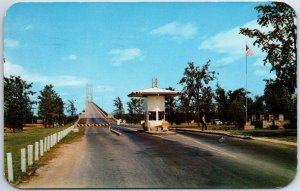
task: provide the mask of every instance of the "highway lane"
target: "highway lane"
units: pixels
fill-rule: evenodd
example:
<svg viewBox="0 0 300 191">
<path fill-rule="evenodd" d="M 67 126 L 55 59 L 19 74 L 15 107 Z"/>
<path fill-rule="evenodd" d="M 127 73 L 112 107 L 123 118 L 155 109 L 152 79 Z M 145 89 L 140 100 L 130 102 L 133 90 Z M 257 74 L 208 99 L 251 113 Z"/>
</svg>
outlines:
<svg viewBox="0 0 300 191">
<path fill-rule="evenodd" d="M 94 103 L 90 102 L 89 102 L 86 107 L 86 114 L 87 120 L 87 124 L 99 124 L 108 123 L 107 119 L 106 119 L 104 114 L 101 111 Z"/>
<path fill-rule="evenodd" d="M 295 149 L 291 148 L 281 147 L 277 148 L 276 146 L 257 142 L 251 146 L 252 142 L 230 138 L 225 138 L 224 142 L 219 143 L 219 137 L 200 137 L 203 135 L 181 133 L 176 135 L 162 136 L 155 136 L 131 129 L 115 126 L 110 127 L 123 133 L 121 137 L 110 132 L 107 127 L 87 127 L 83 138 L 80 142 L 70 145 L 62 151 L 60 157 L 55 158 L 50 164 L 42 168 L 30 182 L 21 186 L 24 188 L 271 188 L 282 187 L 288 184 L 292 179 L 294 172 L 295 161 L 291 160 L 279 162 L 280 157 L 285 157 L 271 152 L 266 152 L 269 148 L 275 152 L 285 152 L 282 150 L 291 149 L 285 154 L 294 156 Z M 265 161 L 266 155 L 271 159 L 274 154 L 274 160 Z M 246 146 L 244 150 L 242 146 L 237 146 L 239 141 Z M 262 149 L 257 151 L 252 146 L 260 147 L 262 144 Z M 291 167 L 286 166 L 287 161 L 293 163 Z"/>
</svg>

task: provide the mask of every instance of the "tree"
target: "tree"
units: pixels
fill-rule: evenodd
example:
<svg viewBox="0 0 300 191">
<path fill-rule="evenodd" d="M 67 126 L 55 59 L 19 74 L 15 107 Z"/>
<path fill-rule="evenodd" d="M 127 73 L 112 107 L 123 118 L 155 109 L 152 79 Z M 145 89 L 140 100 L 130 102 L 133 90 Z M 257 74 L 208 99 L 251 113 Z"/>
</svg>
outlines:
<svg viewBox="0 0 300 191">
<path fill-rule="evenodd" d="M 218 118 L 223 122 L 225 122 L 229 120 L 228 116 L 229 106 L 230 105 L 229 102 L 228 97 L 225 90 L 218 84 L 217 83 L 217 87 L 215 91 L 215 97 L 214 97 L 216 101 L 217 113 Z"/>
<path fill-rule="evenodd" d="M 253 103 L 250 105 L 249 110 L 250 115 L 257 115 L 264 114 L 266 113 L 266 109 L 265 100 L 264 96 L 255 96 L 254 99 Z"/>
<path fill-rule="evenodd" d="M 64 102 L 54 90 L 53 85 L 49 84 L 51 85 L 46 85 L 42 91 L 40 91 L 40 96 L 38 96 L 39 102 L 38 100 L 39 107 L 38 114 L 43 120 L 45 128 L 47 128 L 47 125 L 52 125 L 54 128 L 54 123 L 56 122 L 60 124 L 60 126 L 63 122 L 65 116 L 64 113 Z"/>
<path fill-rule="evenodd" d="M 124 109 L 123 104 L 120 98 L 121 97 L 118 97 L 112 101 L 114 102 L 113 104 L 115 108 L 116 109 L 112 112 L 116 115 L 117 118 L 122 118 L 124 114 Z"/>
<path fill-rule="evenodd" d="M 68 100 L 67 111 L 70 115 L 71 116 L 75 116 L 76 114 L 76 110 L 77 110 L 75 106 L 75 103 L 74 102 L 76 101 L 72 100 Z"/>
<path fill-rule="evenodd" d="M 142 98 L 130 98 L 130 99 L 127 103 L 128 109 L 128 113 L 132 115 L 137 114 L 143 114 L 144 110 L 144 99 Z"/>
<path fill-rule="evenodd" d="M 128 110 L 128 114 L 129 116 L 127 118 L 128 122 L 135 123 L 137 123 L 141 121 L 144 117 L 144 99 L 142 98 L 129 98 L 131 99 L 127 102 Z"/>
<path fill-rule="evenodd" d="M 271 71 L 275 71 L 277 77 L 277 81 L 288 90 L 289 94 L 293 94 L 297 86 L 296 76 L 297 68 L 297 48 L 296 43 L 297 37 L 296 28 L 296 14 L 292 7 L 282 2 L 272 2 L 271 4 L 258 6 L 255 8 L 260 14 L 257 20 L 258 24 L 264 27 L 271 26 L 272 30 L 265 32 L 255 29 L 241 28 L 240 33 L 256 39 L 252 45 L 258 45 L 267 55 L 264 60 L 264 64 L 269 63 L 272 65 Z M 267 84 L 274 83 L 271 81 L 267 81 Z"/>
<path fill-rule="evenodd" d="M 34 102 L 31 101 L 29 96 L 35 95 L 34 94 L 34 92 L 30 90 L 32 86 L 32 83 L 28 83 L 20 78 L 20 77 L 11 76 L 8 78 L 9 77 L 4 77 L 4 123 L 5 127 L 11 128 L 14 132 L 16 130 L 14 129 L 22 130 L 23 126 L 23 124 L 28 117 L 32 117 L 33 113 L 31 111 L 31 107 Z"/>
<path fill-rule="evenodd" d="M 207 92 L 208 94 L 209 89 L 207 89 L 209 82 L 215 79 L 215 72 L 209 71 L 210 60 L 200 68 L 199 66 L 194 66 L 194 62 L 189 62 L 187 67 L 185 68 L 183 76 L 179 82 L 178 84 L 184 85 L 183 86 L 183 88 L 182 93 L 185 94 L 186 101 L 188 101 L 187 105 L 185 105 L 189 107 L 191 106 L 194 110 L 197 115 L 198 128 L 200 126 L 200 122 L 201 116 L 206 113 L 203 112 L 206 112 L 203 107 L 207 107 L 206 102 L 207 104 L 207 100 L 205 100 L 208 95 Z"/>
<path fill-rule="evenodd" d="M 166 120 L 171 123 L 172 126 L 175 121 L 175 116 L 176 102 L 175 98 L 172 96 L 167 96 L 165 99 L 165 112 Z M 174 91 L 175 91 L 175 89 L 171 87 L 169 87 L 165 89 L 169 90 Z"/>
</svg>

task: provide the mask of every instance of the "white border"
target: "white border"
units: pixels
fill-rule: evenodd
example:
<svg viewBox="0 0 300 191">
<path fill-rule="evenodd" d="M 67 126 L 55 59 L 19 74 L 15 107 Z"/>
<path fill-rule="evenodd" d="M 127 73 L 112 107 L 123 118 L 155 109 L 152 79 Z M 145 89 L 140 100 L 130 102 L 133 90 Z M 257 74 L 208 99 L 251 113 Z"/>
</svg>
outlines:
<svg viewBox="0 0 300 191">
<path fill-rule="evenodd" d="M 182 2 L 185 0 L 0 0 L 0 24 L 1 28 L 0 33 L 0 60 L 2 64 L 3 58 L 3 45 L 4 19 L 6 11 L 14 4 L 20 2 Z M 0 190 L 11 191 L 20 190 L 15 188 L 8 184 L 3 175 L 4 151 L 4 145 L 3 122 L 3 80 L 0 80 L 0 124 L 0 168 Z M 298 29 L 299 32 L 299 28 L 300 8 L 300 0 L 281 0 L 281 2 L 285 2 L 294 8 L 296 12 L 298 17 L 297 22 Z M 288 190 L 297 191 L 300 187 L 300 176 L 298 171 L 297 174 L 293 182 L 289 184 L 289 185 L 279 190 L 284 190 L 284 191 Z M 220 0 L 222 1 L 214 0 L 188 0 L 187 2 L 266 2 L 266 0 L 258 0 L 254 1 L 248 0 Z M 0 78 L 3 79 L 3 66 L 1 63 L 0 72 Z M 82 190 L 80 189 L 55 189 L 58 190 Z M 298 31 L 297 37 L 297 46 L 299 43 L 299 33 Z M 298 103 L 297 112 L 299 107 L 299 93 L 298 96 Z M 276 190 L 274 189 L 258 189 L 261 190 Z M 298 136 L 299 134 L 299 120 L 298 121 Z M 259 190 L 257 189 L 243 189 L 246 190 Z M 299 72 L 297 64 L 297 76 Z M 296 117 L 299 119 L 299 111 Z M 299 146 L 298 148 L 298 160 L 299 158 Z M 298 50 L 297 54 L 299 55 L 299 46 L 298 46 Z M 299 79 L 297 79 L 298 84 L 299 86 Z M 45 190 L 52 190 L 50 189 L 42 189 Z M 298 137 L 298 144 L 299 142 L 299 135 Z M 92 189 L 95 190 L 101 190 L 99 189 Z M 299 62 L 299 56 L 298 58 L 298 64 Z M 205 190 L 211 190 L 210 188 Z M 242 190 L 240 189 L 234 189 L 237 190 Z M 38 190 L 37 188 L 33 190 Z M 217 190 L 222 190 L 221 188 Z M 299 160 L 298 163 L 299 166 Z"/>
</svg>

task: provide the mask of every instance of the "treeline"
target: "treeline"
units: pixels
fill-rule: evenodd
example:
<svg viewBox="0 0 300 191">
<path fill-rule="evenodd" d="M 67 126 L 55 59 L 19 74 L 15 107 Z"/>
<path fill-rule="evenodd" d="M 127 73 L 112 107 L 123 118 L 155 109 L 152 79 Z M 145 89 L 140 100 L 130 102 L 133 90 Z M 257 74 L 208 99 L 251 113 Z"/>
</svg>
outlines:
<svg viewBox="0 0 300 191">
<path fill-rule="evenodd" d="M 140 123 L 142 119 L 143 121 L 144 119 L 144 99 L 142 98 L 130 98 L 130 99 L 127 103 L 127 113 L 125 113 L 125 112 L 122 100 L 121 101 L 120 97 L 116 97 L 118 98 L 114 99 L 114 103 L 113 104 L 115 108 L 113 112 L 115 118 L 120 119 L 126 120 L 126 122 L 131 123 Z"/>
<path fill-rule="evenodd" d="M 69 104 L 65 104 L 60 96 L 55 91 L 53 85 L 46 85 L 43 90 L 39 92 L 38 100 L 34 101 L 30 99 L 36 93 L 31 90 L 33 83 L 29 83 L 23 80 L 22 80 L 20 76 L 12 76 L 8 77 L 4 77 L 4 126 L 11 129 L 16 130 L 23 130 L 23 124 L 28 123 L 36 122 L 38 119 L 42 120 L 45 128 L 57 126 L 61 126 L 68 122 L 73 121 L 77 118 L 75 105 L 74 104 L 74 100 L 68 100 Z M 38 110 L 37 112 L 38 116 L 34 116 L 34 110 L 36 105 Z M 70 115 L 65 115 L 65 108 Z"/>
<path fill-rule="evenodd" d="M 285 128 L 297 128 L 297 96 L 296 92 L 297 88 L 297 37 L 296 14 L 293 8 L 286 3 L 278 2 L 272 2 L 272 3 L 255 7 L 258 13 L 257 23 L 262 27 L 268 26 L 269 31 L 262 31 L 258 29 L 241 28 L 239 33 L 254 39 L 253 46 L 257 46 L 267 55 L 263 60 L 263 65 L 270 64 L 271 66 L 270 74 L 272 72 L 276 75 L 276 79 L 265 79 L 266 84 L 263 95 L 251 98 L 251 92 L 245 92 L 244 88 L 226 91 L 219 85 L 213 91 L 209 83 L 216 80 L 215 72 L 209 70 L 210 60 L 201 67 L 197 66 L 191 61 L 184 71 L 183 76 L 177 83 L 183 87 L 180 95 L 176 98 L 166 98 L 166 117 L 169 122 L 174 123 L 189 122 L 193 120 L 199 123 L 201 122 L 201 116 L 205 115 L 208 120 L 217 118 L 226 123 L 232 123 L 242 128 L 246 121 L 246 96 L 248 104 L 248 120 L 252 115 L 265 114 L 263 115 L 274 114 L 272 115 L 284 114 L 285 118 L 291 122 Z M 124 115 L 124 108 L 122 112 L 115 111 L 119 116 Z M 119 98 L 117 106 L 121 106 Z"/>
</svg>

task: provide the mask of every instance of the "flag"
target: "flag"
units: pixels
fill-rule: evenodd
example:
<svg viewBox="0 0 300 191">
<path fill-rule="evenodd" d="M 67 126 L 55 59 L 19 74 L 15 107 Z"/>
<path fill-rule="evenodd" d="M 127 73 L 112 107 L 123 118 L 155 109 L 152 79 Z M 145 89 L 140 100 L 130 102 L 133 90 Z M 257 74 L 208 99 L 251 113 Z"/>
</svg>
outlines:
<svg viewBox="0 0 300 191">
<path fill-rule="evenodd" d="M 252 56 L 253 54 L 252 50 L 246 45 L 246 56 Z"/>
</svg>

